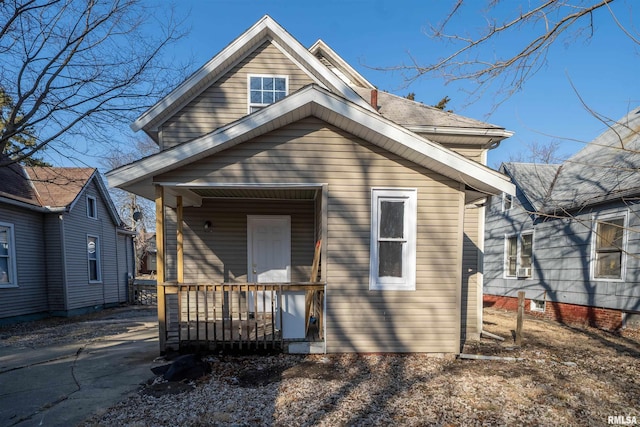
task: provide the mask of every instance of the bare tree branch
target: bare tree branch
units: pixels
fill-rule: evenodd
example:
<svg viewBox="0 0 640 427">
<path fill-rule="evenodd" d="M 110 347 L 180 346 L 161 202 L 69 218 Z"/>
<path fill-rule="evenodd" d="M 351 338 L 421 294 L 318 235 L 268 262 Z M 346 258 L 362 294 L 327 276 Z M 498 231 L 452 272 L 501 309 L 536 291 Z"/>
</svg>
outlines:
<svg viewBox="0 0 640 427">
<path fill-rule="evenodd" d="M 569 37 L 589 39 L 595 34 L 594 14 L 600 11 L 607 13 L 598 15 L 603 19 L 612 19 L 625 36 L 634 43 L 640 44 L 640 36 L 636 30 L 623 24 L 612 7 L 615 0 L 549 0 L 542 2 L 518 2 L 529 9 L 517 10 L 512 1 L 495 0 L 488 3 L 484 27 L 468 35 L 466 28 L 474 28 L 465 21 L 464 29 L 448 30 L 465 17 L 466 7 L 477 3 L 458 0 L 440 23 L 430 27 L 428 33 L 431 38 L 444 42 L 444 46 L 453 46 L 447 55 L 424 64 L 411 54 L 408 63 L 387 67 L 371 67 L 378 70 L 403 72 L 406 85 L 426 75 L 443 77 L 447 83 L 464 80 L 476 83 L 471 95 L 478 97 L 490 87 L 496 88 L 496 96 L 494 109 L 516 92 L 520 91 L 529 78 L 536 74 L 547 62 L 547 56 L 551 48 L 558 44 L 562 35 Z M 507 18 L 499 22 L 495 17 L 507 14 Z M 499 43 L 508 39 L 510 43 L 504 46 Z M 522 44 L 510 47 L 520 40 Z M 496 44 L 502 48 L 495 49 Z"/>
<path fill-rule="evenodd" d="M 0 166 L 27 158 L 53 142 L 72 146 L 72 139 L 80 137 L 106 140 L 95 135 L 94 131 L 112 129 L 115 123 L 129 123 L 172 87 L 184 74 L 185 69 L 168 62 L 164 64 L 162 52 L 185 34 L 180 29 L 181 23 L 172 13 L 166 17 L 157 17 L 166 11 L 166 5 L 152 8 L 144 0 L 12 0 L 0 3 L 0 51 L 4 56 L 0 65 L 1 85 L 14 102 L 12 110 L 3 117 L 3 125 L 0 129 Z M 28 130 L 34 130 L 37 143 L 19 151 L 19 155 L 6 156 L 6 151 L 11 139 Z"/>
</svg>

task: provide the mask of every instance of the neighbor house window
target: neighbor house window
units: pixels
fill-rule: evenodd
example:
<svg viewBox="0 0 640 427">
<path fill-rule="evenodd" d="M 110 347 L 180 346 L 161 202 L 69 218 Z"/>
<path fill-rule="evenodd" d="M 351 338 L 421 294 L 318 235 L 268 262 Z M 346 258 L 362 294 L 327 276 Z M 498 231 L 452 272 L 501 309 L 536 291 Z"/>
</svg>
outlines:
<svg viewBox="0 0 640 427">
<path fill-rule="evenodd" d="M 17 286 L 16 269 L 16 263 L 14 229 L 12 224 L 0 223 L 0 287 L 6 287 Z"/>
<path fill-rule="evenodd" d="M 594 278 L 601 279 L 622 279 L 623 274 L 624 254 L 624 239 L 625 221 L 624 217 L 601 219 L 595 222 L 595 246 L 594 255 L 595 259 Z"/>
<path fill-rule="evenodd" d="M 87 216 L 90 218 L 96 219 L 97 217 L 97 200 L 95 197 L 91 196 L 87 196 Z"/>
<path fill-rule="evenodd" d="M 370 290 L 415 290 L 416 264 L 416 241 L 417 191 L 402 189 L 372 189 L 371 241 L 370 278 Z"/>
<path fill-rule="evenodd" d="M 513 206 L 513 199 L 512 195 L 505 193 L 503 193 L 502 200 L 502 211 L 506 211 L 510 210 Z"/>
<path fill-rule="evenodd" d="M 87 248 L 88 260 L 89 282 L 101 282 L 101 271 L 100 258 L 99 241 L 98 237 L 92 236 L 87 236 Z"/>
<path fill-rule="evenodd" d="M 530 311 L 541 312 L 545 312 L 545 304 L 546 304 L 544 300 L 533 300 L 533 298 L 530 302 Z"/>
<path fill-rule="evenodd" d="M 532 260 L 533 250 L 532 246 L 533 238 L 533 233 L 528 233 L 517 236 L 507 236 L 505 244 L 505 275 L 508 277 L 519 277 L 524 278 L 532 276 Z"/>
<path fill-rule="evenodd" d="M 288 80 L 286 76 L 250 75 L 249 78 L 249 113 L 257 111 L 265 107 L 286 97 L 288 90 Z"/>
</svg>

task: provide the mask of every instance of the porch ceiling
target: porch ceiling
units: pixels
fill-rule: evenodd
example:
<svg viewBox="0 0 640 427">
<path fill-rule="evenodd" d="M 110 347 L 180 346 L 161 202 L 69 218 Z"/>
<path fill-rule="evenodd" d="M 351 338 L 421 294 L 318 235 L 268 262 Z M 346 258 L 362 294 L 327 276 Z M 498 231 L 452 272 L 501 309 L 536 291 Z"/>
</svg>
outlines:
<svg viewBox="0 0 640 427">
<path fill-rule="evenodd" d="M 269 199 L 302 200 L 311 200 L 315 199 L 316 193 L 316 189 L 281 189 L 235 188 L 191 188 L 192 192 L 203 198 L 246 198 Z"/>
</svg>

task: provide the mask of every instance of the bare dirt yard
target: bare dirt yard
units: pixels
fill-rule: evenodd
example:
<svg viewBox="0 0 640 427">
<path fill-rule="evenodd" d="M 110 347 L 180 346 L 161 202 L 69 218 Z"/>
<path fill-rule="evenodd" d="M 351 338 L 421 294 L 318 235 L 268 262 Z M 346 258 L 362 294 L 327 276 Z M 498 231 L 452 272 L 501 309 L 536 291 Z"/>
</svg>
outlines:
<svg viewBox="0 0 640 427">
<path fill-rule="evenodd" d="M 586 327 L 573 327 L 527 317 L 524 326 L 524 341 L 520 348 L 514 346 L 511 332 L 516 326 L 515 314 L 485 308 L 483 325 L 486 331 L 507 338 L 502 342 L 487 338 L 466 344 L 463 353 L 496 356 L 501 360 L 463 360 L 454 356 L 436 357 L 424 355 L 319 355 L 311 356 L 273 355 L 235 356 L 219 354 L 207 357 L 212 369 L 212 374 L 187 383 L 167 383 L 157 378 L 118 404 L 85 421 L 84 426 L 225 426 L 283 425 L 308 426 L 387 425 L 418 426 L 429 425 L 452 426 L 487 425 L 607 425 L 611 422 L 640 424 L 640 334 L 636 329 L 613 333 Z M 31 329 L 28 337 L 33 338 L 38 332 Z"/>
</svg>

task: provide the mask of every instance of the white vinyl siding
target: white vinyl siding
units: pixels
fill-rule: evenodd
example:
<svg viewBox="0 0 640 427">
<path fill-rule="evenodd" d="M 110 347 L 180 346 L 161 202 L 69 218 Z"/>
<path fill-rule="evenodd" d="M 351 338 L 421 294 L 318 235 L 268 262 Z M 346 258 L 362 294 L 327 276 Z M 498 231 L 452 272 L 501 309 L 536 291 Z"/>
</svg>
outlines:
<svg viewBox="0 0 640 427">
<path fill-rule="evenodd" d="M 5 223 L 0 222 L 0 288 L 7 287 L 13 287 L 17 286 L 16 257 L 14 232 L 14 228 L 13 224 Z"/>
<path fill-rule="evenodd" d="M 371 238 L 370 280 L 369 290 L 415 290 L 415 278 L 416 222 L 416 190 L 382 189 L 372 189 Z"/>
</svg>

